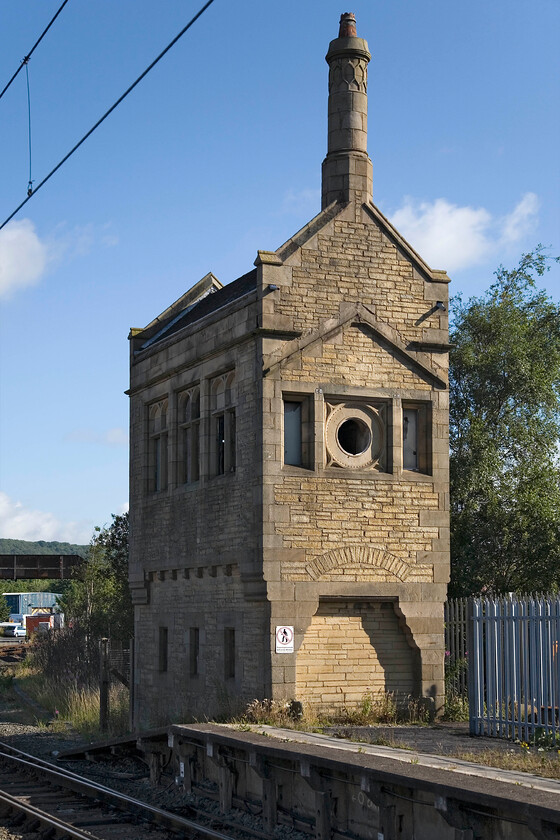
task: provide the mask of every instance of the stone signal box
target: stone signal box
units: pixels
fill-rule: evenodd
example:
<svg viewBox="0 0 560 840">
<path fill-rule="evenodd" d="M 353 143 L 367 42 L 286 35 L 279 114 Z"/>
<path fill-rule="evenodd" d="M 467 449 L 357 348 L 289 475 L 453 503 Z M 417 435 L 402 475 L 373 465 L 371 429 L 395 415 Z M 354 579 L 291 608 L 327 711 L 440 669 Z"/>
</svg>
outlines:
<svg viewBox="0 0 560 840">
<path fill-rule="evenodd" d="M 130 583 L 136 607 L 135 722 L 137 727 L 236 712 L 254 698 L 295 699 L 319 711 L 358 705 L 367 693 L 392 692 L 399 698 L 423 697 L 436 712 L 443 699 L 443 610 L 449 566 L 448 501 L 447 274 L 430 268 L 372 203 L 372 165 L 367 152 L 367 71 L 370 55 L 366 41 L 357 36 L 354 15 L 342 15 L 339 35 L 329 46 L 328 152 L 322 167 L 322 211 L 276 251 L 258 251 L 253 269 L 225 287 L 210 273 L 143 329 L 131 331 L 131 532 Z M 279 644 L 278 627 L 294 635 L 291 644 Z"/>
</svg>

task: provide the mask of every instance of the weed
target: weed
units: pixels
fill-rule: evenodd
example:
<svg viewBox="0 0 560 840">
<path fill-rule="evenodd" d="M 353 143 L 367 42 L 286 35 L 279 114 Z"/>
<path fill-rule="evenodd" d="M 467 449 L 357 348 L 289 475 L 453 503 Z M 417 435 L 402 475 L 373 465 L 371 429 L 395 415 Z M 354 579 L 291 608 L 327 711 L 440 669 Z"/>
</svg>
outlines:
<svg viewBox="0 0 560 840">
<path fill-rule="evenodd" d="M 423 702 L 406 695 L 401 696 L 391 692 L 366 692 L 356 708 L 346 708 L 328 713 L 316 709 L 311 705 L 307 706 L 296 700 L 280 701 L 270 699 L 254 700 L 248 705 L 237 723 L 260 724 L 318 731 L 331 726 L 357 726 L 383 723 L 394 724 L 401 722 L 416 724 L 427 724 L 430 718 L 430 712 Z"/>
<path fill-rule="evenodd" d="M 443 714 L 443 720 L 448 721 L 465 721 L 469 720 L 469 708 L 468 699 L 452 692 L 448 692 L 446 695 Z"/>
<path fill-rule="evenodd" d="M 268 699 L 260 700 L 254 699 L 246 708 L 241 718 L 240 723 L 268 725 L 282 727 L 308 727 L 317 725 L 317 719 L 311 712 L 305 710 L 299 701 L 279 701 Z"/>
<path fill-rule="evenodd" d="M 555 751 L 560 755 L 560 733 L 556 732 L 548 732 L 542 727 L 538 727 L 531 741 L 532 745 L 536 747 L 538 751 Z M 526 746 L 523 743 L 522 746 Z"/>
</svg>

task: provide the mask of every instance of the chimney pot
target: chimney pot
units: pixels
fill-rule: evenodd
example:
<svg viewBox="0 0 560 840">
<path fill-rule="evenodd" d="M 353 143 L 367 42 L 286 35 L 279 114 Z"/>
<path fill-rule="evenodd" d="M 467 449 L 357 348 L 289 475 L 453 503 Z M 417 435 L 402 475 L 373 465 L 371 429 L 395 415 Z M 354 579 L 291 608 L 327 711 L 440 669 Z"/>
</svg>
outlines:
<svg viewBox="0 0 560 840">
<path fill-rule="evenodd" d="M 350 37 L 357 37 L 355 13 L 347 12 L 341 15 L 339 31 L 339 38 Z"/>
</svg>

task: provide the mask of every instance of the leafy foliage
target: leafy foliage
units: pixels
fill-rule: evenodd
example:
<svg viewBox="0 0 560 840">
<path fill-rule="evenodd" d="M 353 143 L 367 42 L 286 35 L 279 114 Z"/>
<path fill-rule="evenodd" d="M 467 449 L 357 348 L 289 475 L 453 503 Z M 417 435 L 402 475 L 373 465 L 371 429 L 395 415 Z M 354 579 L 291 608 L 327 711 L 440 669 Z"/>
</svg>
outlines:
<svg viewBox="0 0 560 840">
<path fill-rule="evenodd" d="M 33 554 L 50 555 L 54 554 L 61 555 L 76 554 L 86 558 L 89 550 L 89 546 L 53 541 L 32 541 L 4 538 L 0 538 L 0 554 L 28 555 Z"/>
<path fill-rule="evenodd" d="M 560 585 L 560 472 L 558 461 L 560 430 L 560 307 L 536 287 L 535 278 L 546 272 L 548 258 L 540 244 L 533 252 L 523 255 L 516 270 L 498 269 L 494 283 L 483 297 L 456 301 L 455 319 L 450 338 L 454 346 L 450 355 L 450 408 L 452 564 L 450 596 L 484 592 L 552 590 Z"/>
<path fill-rule="evenodd" d="M 97 528 L 90 545 L 88 559 L 79 572 L 80 577 L 73 580 L 60 602 L 67 618 L 89 638 L 98 639 L 105 636 L 115 640 L 126 641 L 130 639 L 133 633 L 133 609 L 128 584 L 128 513 L 121 515 L 114 515 L 111 526 L 101 529 Z"/>
<path fill-rule="evenodd" d="M 7 602 L 3 595 L 0 595 L 0 622 L 5 622 L 9 620 L 10 610 Z"/>
<path fill-rule="evenodd" d="M 98 640 L 86 634 L 85 629 L 79 626 L 65 628 L 55 633 L 35 635 L 28 664 L 47 677 L 54 678 L 59 685 L 78 691 L 99 686 L 99 644 Z"/>
</svg>

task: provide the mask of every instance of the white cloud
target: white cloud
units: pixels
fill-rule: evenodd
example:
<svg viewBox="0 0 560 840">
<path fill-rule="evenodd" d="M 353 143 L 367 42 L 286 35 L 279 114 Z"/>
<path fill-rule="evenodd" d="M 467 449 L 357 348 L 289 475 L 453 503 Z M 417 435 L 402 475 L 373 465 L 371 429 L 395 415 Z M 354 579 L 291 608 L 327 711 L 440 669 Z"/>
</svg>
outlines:
<svg viewBox="0 0 560 840">
<path fill-rule="evenodd" d="M 46 240 L 50 260 L 54 265 L 63 262 L 68 262 L 74 258 L 86 256 L 98 245 L 104 248 L 113 247 L 118 244 L 118 237 L 112 232 L 110 223 L 99 226 L 90 223 L 69 228 L 65 222 L 60 222 L 52 231 Z"/>
<path fill-rule="evenodd" d="M 25 508 L 21 502 L 13 501 L 6 493 L 0 492 L 0 537 L 35 541 L 40 540 L 69 542 L 79 544 L 88 544 L 93 532 L 93 523 L 85 520 L 65 522 L 58 520 L 52 513 Z"/>
<path fill-rule="evenodd" d="M 11 222 L 0 231 L 0 298 L 10 298 L 17 290 L 38 284 L 44 273 L 48 262 L 48 252 L 47 248 L 37 235 L 33 224 L 28 218 L 20 221 Z"/>
<path fill-rule="evenodd" d="M 511 212 L 502 218 L 494 218 L 490 212 L 484 208 L 462 207 L 452 204 L 442 197 L 432 202 L 415 202 L 411 197 L 406 197 L 402 207 L 390 216 L 391 222 L 432 267 L 445 269 L 452 272 L 473 266 L 499 254 L 500 249 L 518 242 L 534 230 L 537 221 L 538 199 L 534 193 L 526 193 Z"/>
<path fill-rule="evenodd" d="M 49 235 L 41 239 L 37 234 L 30 219 L 23 220 L 9 223 L 0 233 L 0 298 L 9 298 L 18 290 L 38 284 L 46 272 L 59 264 L 89 254 L 96 245 L 104 248 L 113 247 L 118 244 L 118 237 L 112 232 L 110 223 L 100 226 L 88 224 L 69 229 L 65 223 L 58 224 Z"/>
<path fill-rule="evenodd" d="M 82 428 L 76 429 L 68 433 L 64 439 L 67 441 L 79 443 L 89 443 L 107 446 L 124 446 L 128 445 L 128 434 L 126 430 L 121 427 L 115 427 L 102 432 L 98 432 L 88 428 Z"/>
<path fill-rule="evenodd" d="M 526 235 L 534 230 L 536 226 L 539 203 L 537 195 L 533 193 L 526 193 L 511 213 L 502 219 L 502 241 L 505 243 L 512 242 L 516 242 Z"/>
</svg>

